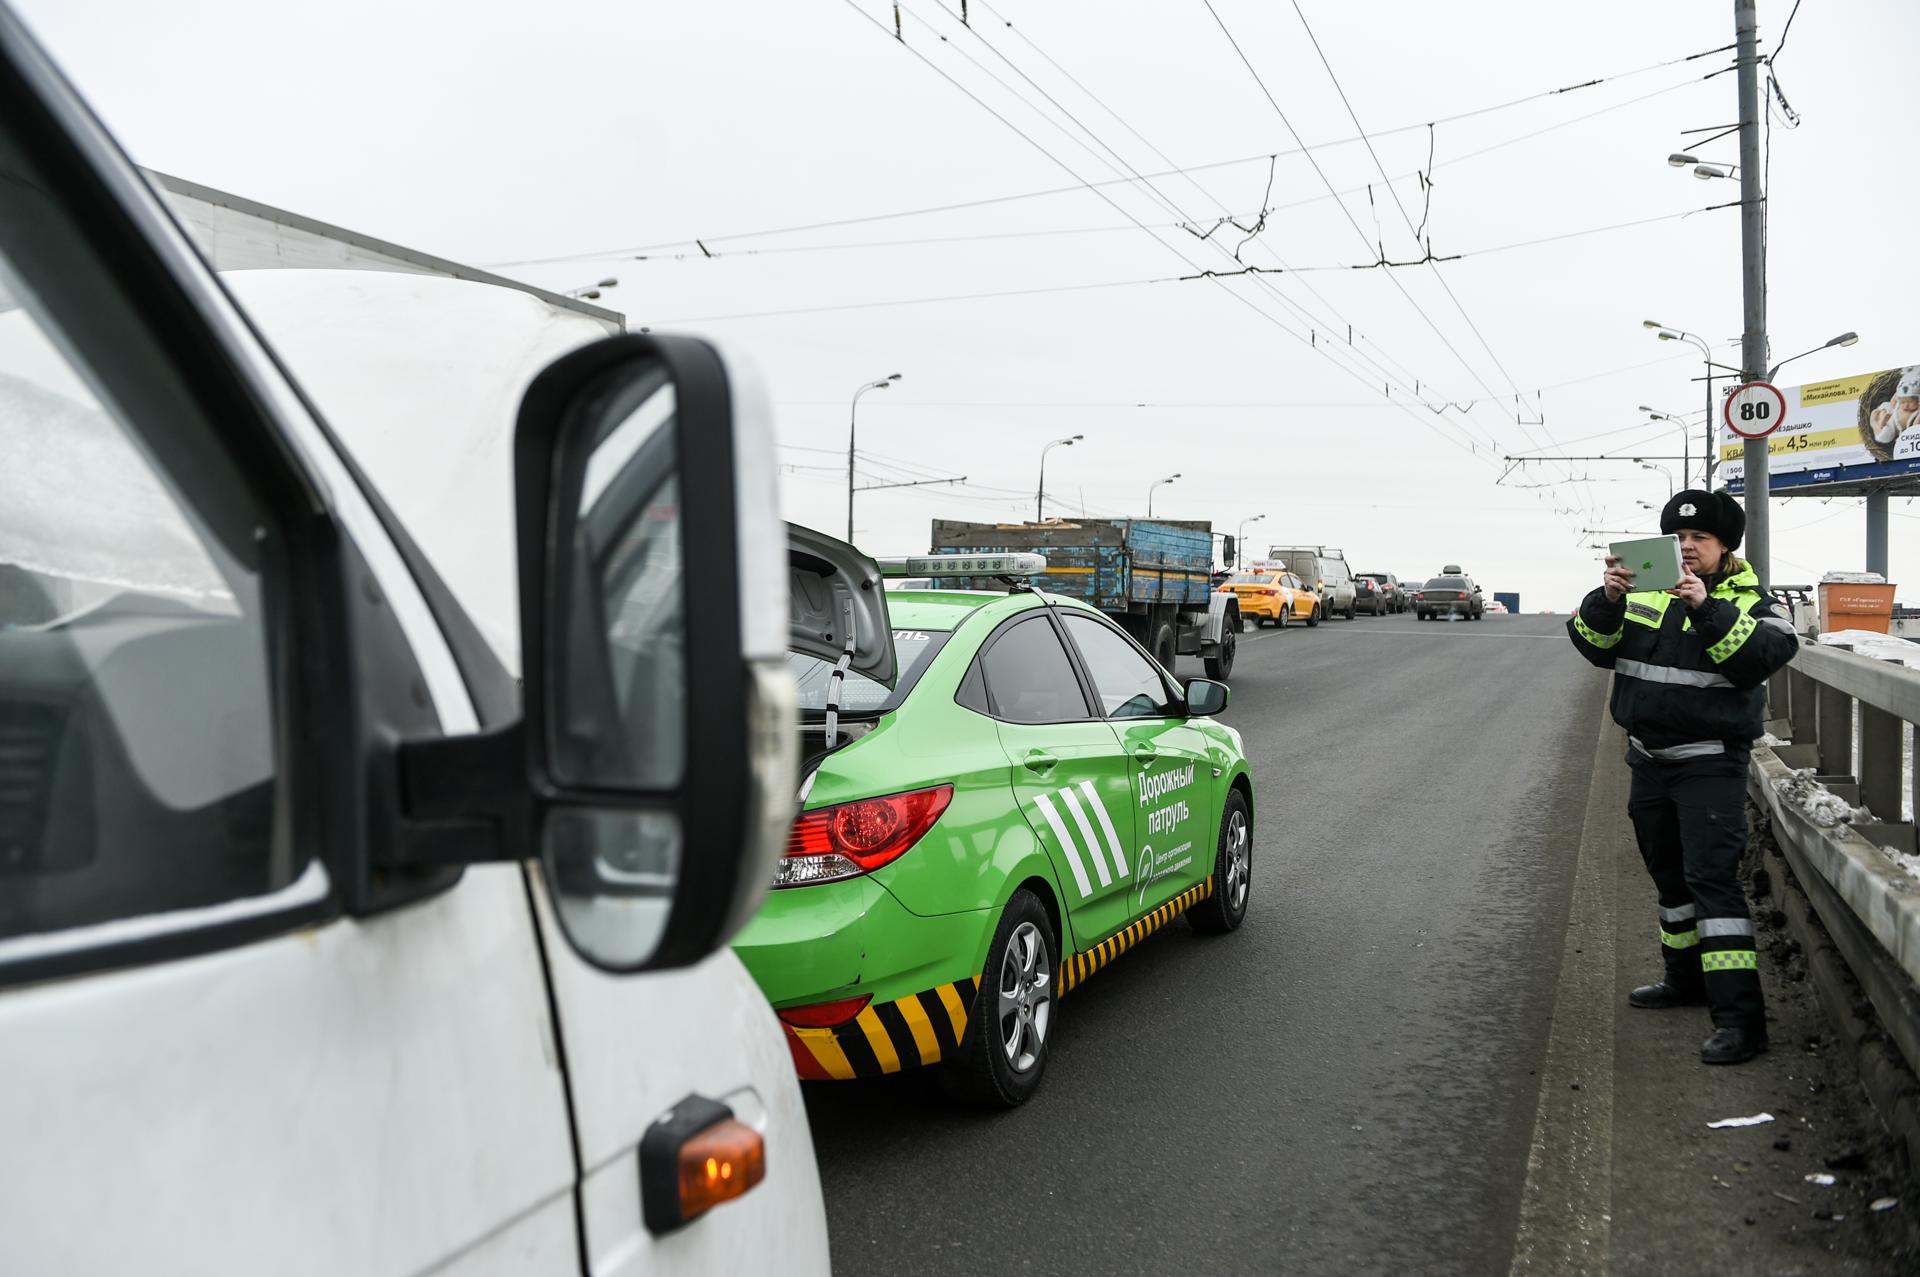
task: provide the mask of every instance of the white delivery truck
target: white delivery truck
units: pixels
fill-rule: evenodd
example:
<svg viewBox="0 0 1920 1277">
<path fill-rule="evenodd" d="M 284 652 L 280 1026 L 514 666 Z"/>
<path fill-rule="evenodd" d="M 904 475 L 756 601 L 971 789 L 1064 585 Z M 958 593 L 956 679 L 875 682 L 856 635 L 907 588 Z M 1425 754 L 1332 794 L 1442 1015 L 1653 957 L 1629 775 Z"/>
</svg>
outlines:
<svg viewBox="0 0 1920 1277">
<path fill-rule="evenodd" d="M 725 944 L 766 890 L 794 801 L 794 714 L 778 612 L 788 570 L 766 415 L 748 384 L 705 342 L 619 334 L 617 317 L 434 267 L 394 274 L 376 243 L 201 198 L 236 253 L 287 230 L 270 261 L 297 265 L 302 234 L 372 270 L 246 270 L 218 277 L 8 11 L 0 7 L 0 1158 L 0 1268 L 10 1273 L 825 1273 L 828 1259 L 821 1189 L 791 1061 L 770 1010 Z M 222 244 L 184 207 L 181 218 L 217 257 Z"/>
</svg>

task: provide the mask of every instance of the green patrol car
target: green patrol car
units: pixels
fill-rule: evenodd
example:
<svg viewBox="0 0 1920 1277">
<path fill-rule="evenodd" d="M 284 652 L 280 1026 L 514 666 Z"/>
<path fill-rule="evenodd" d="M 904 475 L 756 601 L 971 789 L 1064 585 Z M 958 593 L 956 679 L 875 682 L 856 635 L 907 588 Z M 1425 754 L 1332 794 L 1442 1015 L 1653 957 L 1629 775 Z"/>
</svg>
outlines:
<svg viewBox="0 0 1920 1277">
<path fill-rule="evenodd" d="M 1023 578 L 1045 571 L 1041 555 L 952 555 L 904 560 L 889 570 L 904 576 L 1000 578 L 995 589 L 883 591 L 876 566 L 844 544 L 796 528 L 808 540 L 793 552 L 793 653 L 803 740 L 801 807 L 768 900 L 733 945 L 778 1013 L 802 1079 L 865 1078 L 936 1062 L 951 1089 L 990 1104 L 1017 1105 L 1033 1094 L 1044 1071 L 1062 997 L 1152 932 L 1183 914 L 1198 932 L 1227 933 L 1240 926 L 1249 900 L 1254 787 L 1239 733 L 1212 718 L 1227 704 L 1226 685 L 1198 679 L 1183 687 L 1102 612 L 1033 590 Z"/>
</svg>

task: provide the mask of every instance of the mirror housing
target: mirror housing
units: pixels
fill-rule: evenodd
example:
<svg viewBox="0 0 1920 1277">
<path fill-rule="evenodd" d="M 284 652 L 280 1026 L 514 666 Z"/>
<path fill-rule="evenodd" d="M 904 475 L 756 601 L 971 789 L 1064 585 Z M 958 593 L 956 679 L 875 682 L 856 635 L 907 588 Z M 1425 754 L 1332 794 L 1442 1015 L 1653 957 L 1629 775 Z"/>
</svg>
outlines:
<svg viewBox="0 0 1920 1277">
<path fill-rule="evenodd" d="M 1185 690 L 1185 708 L 1189 717 L 1209 717 L 1218 714 L 1227 707 L 1230 697 L 1230 687 L 1225 683 L 1202 678 L 1188 680 Z"/>
<path fill-rule="evenodd" d="M 719 948 L 749 919 L 770 886 L 790 818 L 797 777 L 796 702 L 786 659 L 786 528 L 779 516 L 771 434 L 763 402 L 746 393 L 714 348 L 696 339 L 623 334 L 580 348 L 555 361 L 534 380 L 521 403 L 514 448 L 523 691 L 520 721 L 484 735 L 411 742 L 399 748 L 405 824 L 394 854 L 404 864 L 517 860 L 539 854 L 559 922 L 577 953 L 602 969 L 625 972 L 689 965 Z"/>
</svg>

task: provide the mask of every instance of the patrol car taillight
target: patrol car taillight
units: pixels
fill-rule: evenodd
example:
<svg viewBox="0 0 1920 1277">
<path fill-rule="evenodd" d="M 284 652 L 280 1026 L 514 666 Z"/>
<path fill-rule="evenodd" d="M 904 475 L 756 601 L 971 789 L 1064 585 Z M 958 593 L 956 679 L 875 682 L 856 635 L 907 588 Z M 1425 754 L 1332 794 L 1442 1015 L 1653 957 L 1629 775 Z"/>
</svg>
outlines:
<svg viewBox="0 0 1920 1277">
<path fill-rule="evenodd" d="M 908 851 L 937 821 L 952 799 L 951 784 L 916 791 L 861 800 L 805 812 L 795 822 L 774 880 L 775 888 L 808 885 L 850 878 L 880 868 Z"/>
</svg>

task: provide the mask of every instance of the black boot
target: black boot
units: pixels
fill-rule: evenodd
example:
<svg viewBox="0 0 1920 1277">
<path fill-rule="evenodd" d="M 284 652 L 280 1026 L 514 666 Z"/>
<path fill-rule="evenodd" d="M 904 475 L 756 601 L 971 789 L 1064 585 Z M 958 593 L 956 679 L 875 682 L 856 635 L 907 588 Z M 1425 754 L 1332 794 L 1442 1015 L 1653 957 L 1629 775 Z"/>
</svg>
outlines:
<svg viewBox="0 0 1920 1277">
<path fill-rule="evenodd" d="M 1704 1005 L 1706 1000 L 1704 989 L 1690 990 L 1679 988 L 1665 982 L 1659 982 L 1634 988 L 1627 997 L 1630 1006 L 1643 1009 L 1663 1009 L 1675 1007 Z"/>
<path fill-rule="evenodd" d="M 1764 1027 L 1743 1028 L 1733 1027 L 1718 1027 L 1704 1043 L 1701 1052 L 1702 1061 L 1707 1064 L 1736 1064 L 1750 1060 L 1767 1049 L 1768 1041 Z"/>
</svg>

